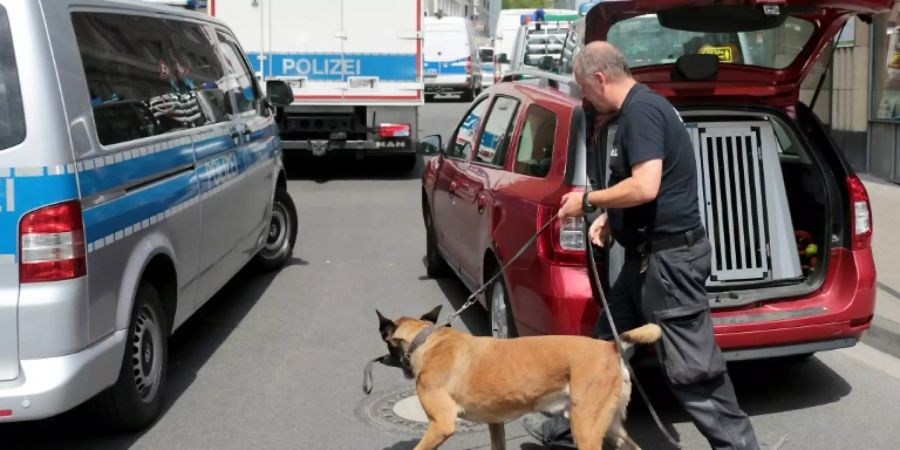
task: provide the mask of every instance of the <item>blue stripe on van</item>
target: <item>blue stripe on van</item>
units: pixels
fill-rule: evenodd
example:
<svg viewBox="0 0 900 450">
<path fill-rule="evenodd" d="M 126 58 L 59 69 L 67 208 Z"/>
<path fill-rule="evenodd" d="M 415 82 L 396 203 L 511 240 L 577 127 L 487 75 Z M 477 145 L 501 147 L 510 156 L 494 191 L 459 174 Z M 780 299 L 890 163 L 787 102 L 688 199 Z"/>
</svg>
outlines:
<svg viewBox="0 0 900 450">
<path fill-rule="evenodd" d="M 79 176 L 82 196 L 86 197 L 127 185 L 140 180 L 149 178 L 172 169 L 193 163 L 194 157 L 192 150 L 192 146 L 188 144 L 151 154 L 82 171 Z"/>
<path fill-rule="evenodd" d="M 381 81 L 392 81 L 413 82 L 417 81 L 417 54 L 376 54 L 338 53 L 324 54 L 302 53 L 267 53 L 251 52 L 246 55 L 255 72 L 260 73 L 265 77 L 280 77 L 303 76 L 312 81 L 341 81 L 348 76 L 376 76 Z"/>
<path fill-rule="evenodd" d="M 431 61 L 425 60 L 423 65 L 424 67 L 424 73 L 427 75 L 437 74 L 446 75 L 457 75 L 461 74 L 463 75 L 467 74 L 466 65 L 466 58 L 462 58 L 452 61 Z"/>
<path fill-rule="evenodd" d="M 91 243 L 137 224 L 140 230 L 141 222 L 165 212 L 174 206 L 185 202 L 196 196 L 199 192 L 196 172 L 189 172 L 106 203 L 87 209 L 83 211 L 86 238 L 87 242 Z"/>
<path fill-rule="evenodd" d="M 22 176 L 15 172 L 26 173 L 23 169 L 11 169 L 8 177 L 0 177 L 0 237 L 0 255 L 13 255 L 17 261 L 18 247 L 18 228 L 20 219 L 24 214 L 44 206 L 71 200 L 79 198 L 74 173 L 64 173 L 57 175 L 48 174 L 48 167 L 29 169 L 28 172 L 36 174 Z"/>
</svg>

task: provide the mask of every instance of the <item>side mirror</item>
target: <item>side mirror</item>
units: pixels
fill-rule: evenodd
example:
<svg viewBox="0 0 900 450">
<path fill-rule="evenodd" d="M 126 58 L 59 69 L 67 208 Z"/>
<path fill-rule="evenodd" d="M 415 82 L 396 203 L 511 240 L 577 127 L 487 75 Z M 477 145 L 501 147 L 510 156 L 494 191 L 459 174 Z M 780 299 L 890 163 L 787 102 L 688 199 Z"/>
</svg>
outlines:
<svg viewBox="0 0 900 450">
<path fill-rule="evenodd" d="M 497 59 L 499 63 L 504 64 L 509 64 L 510 62 L 507 54 L 505 53 L 500 53 Z"/>
<path fill-rule="evenodd" d="M 417 151 L 424 156 L 433 156 L 442 152 L 442 139 L 440 135 L 429 135 L 419 141 L 417 147 Z"/>
<path fill-rule="evenodd" d="M 539 66 L 540 69 L 546 71 L 552 71 L 555 66 L 555 62 L 552 56 L 547 55 L 543 57 L 540 61 Z"/>
<path fill-rule="evenodd" d="M 294 97 L 291 87 L 285 82 L 281 80 L 268 80 L 266 84 L 266 91 L 268 100 L 270 104 L 276 107 L 283 107 L 288 106 L 293 103 Z"/>
</svg>

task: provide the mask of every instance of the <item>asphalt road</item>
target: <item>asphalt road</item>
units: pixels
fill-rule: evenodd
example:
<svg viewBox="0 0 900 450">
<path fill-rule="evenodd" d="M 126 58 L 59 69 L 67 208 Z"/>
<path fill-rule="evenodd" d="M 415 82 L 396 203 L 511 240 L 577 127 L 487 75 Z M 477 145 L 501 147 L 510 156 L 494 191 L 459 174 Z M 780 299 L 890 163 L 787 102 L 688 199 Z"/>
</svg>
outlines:
<svg viewBox="0 0 900 450">
<path fill-rule="evenodd" d="M 81 407 L 55 419 L 0 427 L 0 448 L 7 449 L 412 449 L 419 434 L 393 431 L 365 422 L 359 408 L 368 399 L 360 390 L 364 362 L 385 352 L 378 333 L 375 307 L 389 316 L 418 315 L 441 303 L 447 309 L 461 304 L 466 294 L 459 281 L 427 279 L 422 261 L 425 237 L 421 219 L 418 172 L 403 175 L 384 165 L 344 161 L 292 161 L 289 187 L 300 212 L 301 231 L 293 263 L 276 275 L 241 274 L 178 331 L 171 345 L 171 363 L 165 413 L 156 425 L 141 434 L 116 436 L 89 421 L 90 412 Z M 863 344 L 851 349 L 825 353 L 799 363 L 747 363 L 731 367 L 742 406 L 750 413 L 761 442 L 769 446 L 788 434 L 784 449 L 892 449 L 900 447 L 900 361 Z M 689 449 L 709 448 L 661 385 L 661 379 L 653 370 L 639 373 L 665 420 Z M 446 136 L 466 107 L 461 103 L 443 102 L 426 106 L 421 116 L 422 135 L 440 133 Z M 639 400 L 633 402 L 627 427 L 644 449 L 668 449 Z M 413 385 L 395 369 L 377 366 L 374 395 Z M 445 449 L 490 448 L 486 430 L 452 436 Z M 485 313 L 473 307 L 457 326 L 480 334 L 488 331 Z M 517 422 L 507 426 L 508 448 L 537 450 Z"/>
</svg>

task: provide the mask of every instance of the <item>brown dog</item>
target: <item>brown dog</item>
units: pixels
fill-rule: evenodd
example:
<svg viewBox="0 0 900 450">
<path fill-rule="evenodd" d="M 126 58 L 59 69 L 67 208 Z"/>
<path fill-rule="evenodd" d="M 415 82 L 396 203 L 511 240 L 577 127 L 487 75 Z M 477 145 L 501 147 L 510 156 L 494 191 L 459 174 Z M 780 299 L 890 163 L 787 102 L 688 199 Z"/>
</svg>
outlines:
<svg viewBox="0 0 900 450">
<path fill-rule="evenodd" d="M 548 336 L 501 339 L 477 337 L 448 328 L 434 328 L 441 306 L 417 319 L 403 317 L 392 321 L 378 313 L 380 332 L 392 356 L 399 361 L 407 378 L 415 378 L 418 397 L 429 420 L 428 429 L 415 449 L 436 449 L 455 433 L 456 417 L 489 424 L 492 450 L 505 449 L 504 423 L 530 412 L 556 412 L 567 410 L 571 419 L 573 436 L 580 449 L 600 449 L 605 438 L 617 448 L 639 448 L 628 436 L 623 425 L 631 390 L 630 377 L 614 343 L 580 336 Z M 636 343 L 649 344 L 659 339 L 661 332 L 657 325 L 650 324 L 622 333 L 621 337 L 628 345 Z"/>
</svg>

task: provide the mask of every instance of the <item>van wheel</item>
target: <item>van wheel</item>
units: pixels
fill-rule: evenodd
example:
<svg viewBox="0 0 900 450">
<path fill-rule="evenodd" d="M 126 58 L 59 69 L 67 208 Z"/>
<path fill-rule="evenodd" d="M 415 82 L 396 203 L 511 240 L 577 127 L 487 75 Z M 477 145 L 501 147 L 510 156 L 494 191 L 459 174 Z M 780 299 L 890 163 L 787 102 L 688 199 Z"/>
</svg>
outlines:
<svg viewBox="0 0 900 450">
<path fill-rule="evenodd" d="M 126 346 L 117 382 L 98 397 L 104 415 L 109 423 L 119 430 L 140 431 L 153 423 L 160 413 L 162 395 L 164 391 L 168 361 L 168 329 L 167 320 L 161 307 L 159 293 L 153 285 L 147 282 L 142 282 L 138 289 L 127 334 Z"/>
<path fill-rule="evenodd" d="M 513 338 L 518 337 L 518 334 L 508 296 L 508 291 L 501 275 L 491 284 L 489 294 L 489 307 L 492 336 L 500 339 Z"/>
<path fill-rule="evenodd" d="M 465 102 L 469 102 L 473 101 L 475 97 L 475 93 L 474 89 L 469 89 L 471 90 L 465 90 L 461 96 L 461 100 Z"/>
<path fill-rule="evenodd" d="M 449 271 L 449 267 L 446 262 L 440 254 L 438 249 L 436 236 L 430 211 L 426 209 L 424 213 L 424 217 L 426 230 L 426 254 L 425 259 L 427 275 L 431 278 L 441 278 L 447 275 Z"/>
<path fill-rule="evenodd" d="M 272 216 L 269 226 L 265 244 L 255 257 L 255 262 L 258 267 L 265 271 L 279 270 L 291 259 L 299 228 L 297 214 L 293 200 L 285 189 L 278 188 L 275 193 Z"/>
</svg>

